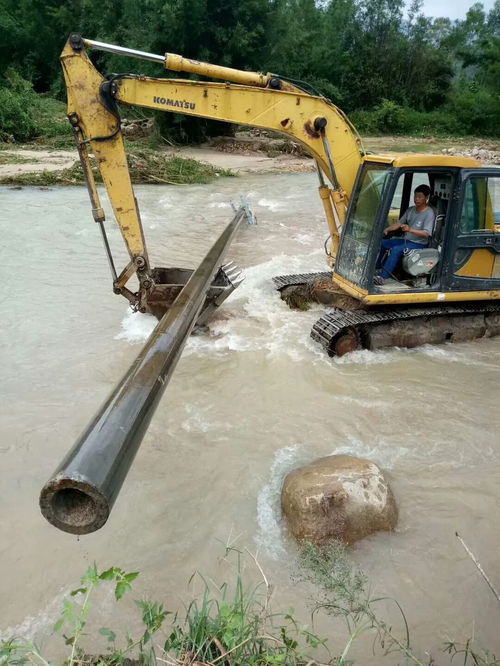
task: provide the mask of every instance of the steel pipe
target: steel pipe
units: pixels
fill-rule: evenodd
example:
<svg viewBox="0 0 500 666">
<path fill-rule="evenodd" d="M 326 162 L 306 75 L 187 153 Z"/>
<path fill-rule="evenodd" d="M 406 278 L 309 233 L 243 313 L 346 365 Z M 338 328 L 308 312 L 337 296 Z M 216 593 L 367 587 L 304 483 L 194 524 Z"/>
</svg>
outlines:
<svg viewBox="0 0 500 666">
<path fill-rule="evenodd" d="M 207 291 L 225 252 L 244 215 L 244 211 L 239 209 L 154 330 L 144 347 L 125 375 L 115 388 L 42 490 L 40 496 L 40 510 L 48 521 L 61 530 L 74 534 L 86 534 L 97 530 L 105 524 L 151 419 L 170 378 L 203 304 Z"/>
</svg>

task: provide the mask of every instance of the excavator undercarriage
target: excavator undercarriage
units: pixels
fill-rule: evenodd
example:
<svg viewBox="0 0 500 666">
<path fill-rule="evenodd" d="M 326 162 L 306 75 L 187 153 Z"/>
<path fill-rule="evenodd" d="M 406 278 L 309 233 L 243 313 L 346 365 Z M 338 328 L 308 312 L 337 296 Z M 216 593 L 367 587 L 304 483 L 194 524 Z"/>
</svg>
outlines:
<svg viewBox="0 0 500 666">
<path fill-rule="evenodd" d="M 322 346 L 329 356 L 340 356 L 358 349 L 374 350 L 395 347 L 411 348 L 427 344 L 440 344 L 448 342 L 463 342 L 475 339 L 500 335 L 500 303 L 494 301 L 458 304 L 423 305 L 416 307 L 403 307 L 364 308 L 354 298 L 350 302 L 345 300 L 346 295 L 340 290 L 323 289 L 324 284 L 331 284 L 331 273 L 316 273 L 279 276 L 272 279 L 282 298 L 292 307 L 297 304 L 297 293 L 301 294 L 299 308 L 308 296 L 321 303 L 332 306 L 314 323 L 310 336 Z"/>
</svg>

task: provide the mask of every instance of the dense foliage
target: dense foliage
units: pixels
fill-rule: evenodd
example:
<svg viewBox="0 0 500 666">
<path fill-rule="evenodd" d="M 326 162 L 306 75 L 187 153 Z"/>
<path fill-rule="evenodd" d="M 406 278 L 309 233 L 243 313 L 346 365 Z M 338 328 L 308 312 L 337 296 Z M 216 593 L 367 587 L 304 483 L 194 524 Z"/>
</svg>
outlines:
<svg viewBox="0 0 500 666">
<path fill-rule="evenodd" d="M 92 38 L 157 53 L 170 52 L 234 67 L 270 71 L 308 82 L 351 115 L 365 132 L 466 133 L 500 135 L 500 0 L 487 13 L 481 3 L 473 4 L 463 21 L 425 17 L 421 12 L 422 0 L 414 0 L 407 11 L 403 0 L 215 0 L 0 0 L 0 79 L 0 135 L 10 135 L 21 141 L 36 134 L 36 112 L 29 117 L 31 89 L 61 99 L 65 96 L 58 55 L 69 32 L 78 32 Z M 177 139 L 195 140 L 211 130 L 209 123 L 163 113 L 166 125 L 161 129 Z M 97 64 L 105 71 L 129 71 L 162 75 L 152 63 L 96 53 Z"/>
</svg>

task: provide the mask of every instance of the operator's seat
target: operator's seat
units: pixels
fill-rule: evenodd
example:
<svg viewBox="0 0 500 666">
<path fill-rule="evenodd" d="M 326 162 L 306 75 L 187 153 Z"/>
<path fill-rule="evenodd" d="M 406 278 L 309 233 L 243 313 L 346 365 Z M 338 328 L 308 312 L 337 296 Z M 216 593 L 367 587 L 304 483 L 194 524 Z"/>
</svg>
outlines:
<svg viewBox="0 0 500 666">
<path fill-rule="evenodd" d="M 449 201 L 443 199 L 438 195 L 434 195 L 431 200 L 431 204 L 436 216 L 435 218 L 433 230 L 428 247 L 440 249 L 442 244 L 444 231 L 444 224 Z"/>
</svg>

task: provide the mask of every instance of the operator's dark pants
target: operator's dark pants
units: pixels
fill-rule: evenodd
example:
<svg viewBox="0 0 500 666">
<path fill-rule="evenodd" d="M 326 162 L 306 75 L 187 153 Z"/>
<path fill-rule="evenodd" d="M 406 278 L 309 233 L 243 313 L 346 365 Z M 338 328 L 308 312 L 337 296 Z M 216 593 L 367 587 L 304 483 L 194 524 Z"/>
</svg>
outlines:
<svg viewBox="0 0 500 666">
<path fill-rule="evenodd" d="M 382 267 L 380 274 L 380 276 L 385 279 L 389 278 L 394 271 L 398 263 L 401 259 L 406 249 L 421 249 L 426 247 L 427 243 L 418 243 L 401 238 L 382 239 L 381 249 L 378 257 L 376 267 Z M 387 250 L 391 251 L 383 264 L 383 259 L 385 254 Z"/>
</svg>

